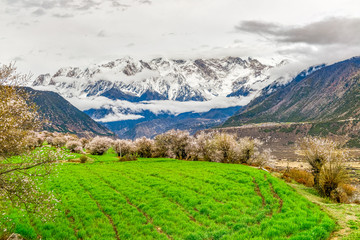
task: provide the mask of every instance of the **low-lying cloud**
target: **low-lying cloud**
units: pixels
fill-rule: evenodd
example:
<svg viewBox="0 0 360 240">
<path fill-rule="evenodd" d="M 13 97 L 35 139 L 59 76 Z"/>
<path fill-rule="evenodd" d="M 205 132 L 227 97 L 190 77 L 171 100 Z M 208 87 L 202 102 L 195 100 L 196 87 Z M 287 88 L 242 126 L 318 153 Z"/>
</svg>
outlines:
<svg viewBox="0 0 360 240">
<path fill-rule="evenodd" d="M 112 109 L 113 112 L 101 119 L 96 119 L 96 121 L 109 122 L 142 118 L 141 112 L 148 110 L 156 114 L 167 113 L 175 115 L 187 112 L 198 112 L 198 113 L 210 111 L 212 109 L 247 105 L 254 97 L 254 95 L 248 95 L 250 96 L 240 98 L 236 97 L 218 97 L 208 101 L 189 101 L 183 102 L 168 100 L 162 100 L 144 101 L 136 103 L 122 100 L 111 100 L 102 96 L 90 98 L 81 98 L 75 97 L 71 98 L 67 98 L 67 100 L 79 109 L 83 111 L 91 109 L 102 109 L 100 108 Z"/>
</svg>

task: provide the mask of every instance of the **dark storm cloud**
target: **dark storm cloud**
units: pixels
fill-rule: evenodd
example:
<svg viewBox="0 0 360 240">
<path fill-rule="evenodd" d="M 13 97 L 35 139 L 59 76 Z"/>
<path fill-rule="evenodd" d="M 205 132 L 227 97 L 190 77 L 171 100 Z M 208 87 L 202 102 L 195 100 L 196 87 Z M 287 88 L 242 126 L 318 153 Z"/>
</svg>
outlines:
<svg viewBox="0 0 360 240">
<path fill-rule="evenodd" d="M 303 26 L 289 26 L 277 24 L 269 22 L 253 21 L 243 21 L 234 28 L 238 31 L 247 32 L 261 35 L 265 35 L 274 38 L 275 41 L 289 43 L 302 43 L 323 45 L 334 44 L 358 44 L 360 41 L 360 18 L 328 18 L 321 21 L 314 22 Z"/>
</svg>

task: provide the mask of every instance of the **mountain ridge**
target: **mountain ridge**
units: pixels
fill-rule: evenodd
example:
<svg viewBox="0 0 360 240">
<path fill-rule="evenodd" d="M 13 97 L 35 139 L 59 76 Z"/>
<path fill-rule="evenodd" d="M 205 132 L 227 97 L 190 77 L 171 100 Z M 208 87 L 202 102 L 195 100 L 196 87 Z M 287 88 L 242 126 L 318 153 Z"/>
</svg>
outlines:
<svg viewBox="0 0 360 240">
<path fill-rule="evenodd" d="M 263 98 L 255 99 L 233 116 L 226 121 L 222 126 L 224 127 L 244 125 L 250 123 L 273 122 L 278 122 L 337 121 L 352 118 L 358 118 L 360 115 L 360 101 L 359 97 L 360 81 L 360 57 L 355 57 L 327 66 L 325 66 L 297 81 L 292 81 L 285 86 Z"/>
<path fill-rule="evenodd" d="M 40 91 L 36 90 L 26 87 L 25 90 L 29 95 L 29 100 L 35 103 L 38 109 L 41 119 L 45 121 L 42 125 L 42 130 L 61 132 L 68 133 L 72 133 L 82 137 L 89 137 L 97 135 L 106 136 L 114 136 L 114 133 L 105 127 L 91 119 L 89 116 L 76 108 L 58 94 L 54 92 L 48 91 Z"/>
</svg>

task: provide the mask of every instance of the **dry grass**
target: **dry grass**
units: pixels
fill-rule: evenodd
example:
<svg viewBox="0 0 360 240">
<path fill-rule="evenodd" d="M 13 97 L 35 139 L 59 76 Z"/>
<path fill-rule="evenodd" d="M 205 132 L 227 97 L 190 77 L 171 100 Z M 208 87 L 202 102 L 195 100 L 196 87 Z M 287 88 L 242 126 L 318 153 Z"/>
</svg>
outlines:
<svg viewBox="0 0 360 240">
<path fill-rule="evenodd" d="M 308 172 L 304 170 L 291 168 L 290 170 L 284 172 L 281 178 L 285 179 L 288 182 L 292 181 L 290 180 L 292 179 L 299 183 L 304 185 L 308 187 L 310 187 L 314 186 L 314 178 L 311 173 Z"/>
</svg>

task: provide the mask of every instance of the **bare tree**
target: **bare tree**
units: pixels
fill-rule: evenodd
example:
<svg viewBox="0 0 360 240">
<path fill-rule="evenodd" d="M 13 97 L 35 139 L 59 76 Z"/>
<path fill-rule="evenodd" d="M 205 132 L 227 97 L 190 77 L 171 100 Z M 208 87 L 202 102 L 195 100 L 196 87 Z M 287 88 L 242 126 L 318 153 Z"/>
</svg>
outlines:
<svg viewBox="0 0 360 240">
<path fill-rule="evenodd" d="M 312 173 L 314 177 L 314 187 L 318 189 L 321 194 L 325 196 L 330 197 L 336 200 L 337 196 L 335 196 L 339 186 L 342 184 L 347 182 L 349 178 L 348 170 L 346 169 L 345 162 L 348 157 L 348 152 L 340 147 L 342 146 L 337 142 L 325 138 L 321 138 L 307 137 L 302 140 L 299 145 L 305 161 L 311 166 Z"/>
</svg>

